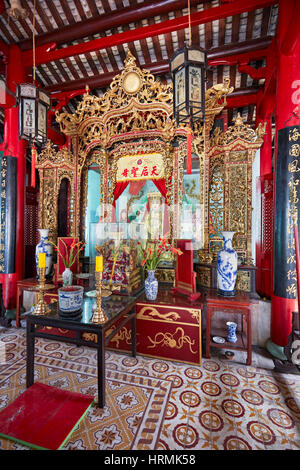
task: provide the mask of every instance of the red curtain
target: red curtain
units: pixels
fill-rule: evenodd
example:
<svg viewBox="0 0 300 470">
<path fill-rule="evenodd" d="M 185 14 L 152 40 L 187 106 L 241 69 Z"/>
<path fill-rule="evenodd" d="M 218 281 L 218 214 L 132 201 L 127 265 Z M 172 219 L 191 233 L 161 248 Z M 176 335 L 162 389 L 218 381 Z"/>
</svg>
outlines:
<svg viewBox="0 0 300 470">
<path fill-rule="evenodd" d="M 160 179 L 158 180 L 152 180 L 153 182 L 156 186 L 165 199 L 166 199 L 167 191 L 165 181 L 164 179 Z"/>
<path fill-rule="evenodd" d="M 123 182 L 117 182 L 115 186 L 114 196 L 113 205 L 112 218 L 112 222 L 116 222 L 116 201 L 121 195 L 128 185 L 129 183 L 129 181 L 125 181 Z"/>
</svg>

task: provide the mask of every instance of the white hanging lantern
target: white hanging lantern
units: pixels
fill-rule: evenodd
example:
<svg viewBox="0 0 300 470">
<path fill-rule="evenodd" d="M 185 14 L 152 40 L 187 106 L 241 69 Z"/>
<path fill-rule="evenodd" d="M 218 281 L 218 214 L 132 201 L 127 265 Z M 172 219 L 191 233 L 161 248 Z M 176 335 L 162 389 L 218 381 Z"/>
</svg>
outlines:
<svg viewBox="0 0 300 470">
<path fill-rule="evenodd" d="M 205 50 L 199 47 L 189 46 L 182 49 L 176 52 L 171 59 L 170 64 L 170 70 L 173 82 L 173 102 L 174 116 L 178 125 L 182 123 L 193 125 L 196 121 L 204 121 L 205 115 L 205 89 L 207 62 L 207 58 Z"/>
<path fill-rule="evenodd" d="M 48 120 L 48 111 L 50 107 L 50 96 L 42 90 L 38 88 L 33 84 L 27 83 L 18 85 L 17 90 L 17 101 L 19 105 L 19 138 L 22 138 L 38 145 L 43 145 L 47 142 Z"/>
</svg>

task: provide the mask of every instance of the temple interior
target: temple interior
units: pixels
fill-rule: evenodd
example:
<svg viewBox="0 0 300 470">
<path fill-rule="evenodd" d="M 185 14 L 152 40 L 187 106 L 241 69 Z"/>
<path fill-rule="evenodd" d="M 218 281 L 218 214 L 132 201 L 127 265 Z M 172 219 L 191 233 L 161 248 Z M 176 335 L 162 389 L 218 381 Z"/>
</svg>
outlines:
<svg viewBox="0 0 300 470">
<path fill-rule="evenodd" d="M 154 451 L 160 451 L 161 463 L 191 463 L 200 450 L 300 450 L 300 327 L 299 189 L 300 125 L 300 34 L 295 19 L 300 12 L 300 1 L 294 0 L 0 0 L 0 163 L 1 167 L 0 242 L 0 450 L 98 450 L 113 452 L 100 454 L 105 464 L 122 463 L 122 450 L 134 460 L 135 451 L 143 451 L 157 463 Z"/>
</svg>

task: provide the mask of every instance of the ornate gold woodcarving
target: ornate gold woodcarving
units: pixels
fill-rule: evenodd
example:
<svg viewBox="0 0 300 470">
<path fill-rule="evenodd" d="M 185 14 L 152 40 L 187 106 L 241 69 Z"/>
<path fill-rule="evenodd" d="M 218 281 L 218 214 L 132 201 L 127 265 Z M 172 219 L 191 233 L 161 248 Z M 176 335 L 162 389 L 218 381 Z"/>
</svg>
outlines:
<svg viewBox="0 0 300 470">
<path fill-rule="evenodd" d="M 175 273 L 174 269 L 170 268 L 158 268 L 156 272 L 156 277 L 159 282 L 163 282 L 167 283 L 174 284 L 175 278 Z"/>
<path fill-rule="evenodd" d="M 248 152 L 245 150 L 242 150 L 238 151 L 234 151 L 230 152 L 230 162 L 247 162 L 248 158 Z"/>
<path fill-rule="evenodd" d="M 40 227 L 49 229 L 49 235 L 50 239 L 55 240 L 57 236 L 57 225 L 58 197 L 61 181 L 65 178 L 69 180 L 70 186 L 70 201 L 69 214 L 71 226 L 71 235 L 74 235 L 73 213 L 75 189 L 75 157 L 68 149 L 64 147 L 58 150 L 55 147 L 49 140 L 44 149 L 37 155 L 36 162 L 36 168 L 38 169 L 40 178 L 40 194 L 39 225 Z"/>
<path fill-rule="evenodd" d="M 221 129 L 220 127 L 216 127 L 210 140 L 210 144 L 212 147 L 217 146 L 222 146 L 224 142 L 224 134 Z"/>
<path fill-rule="evenodd" d="M 226 104 L 227 104 L 226 99 L 227 94 L 231 93 L 234 89 L 234 87 L 230 87 L 230 79 L 226 76 L 223 83 L 214 85 L 209 89 L 206 92 L 206 109 L 210 110 L 217 107 L 221 107 L 223 109 Z"/>
<path fill-rule="evenodd" d="M 120 347 L 119 346 L 120 341 L 125 341 L 126 344 L 131 345 L 131 329 L 128 330 L 126 327 L 122 327 L 110 341 L 112 343 L 116 343 L 116 348 Z M 89 333 L 85 332 L 82 334 L 82 338 L 87 341 L 96 342 L 97 342 L 97 335 L 93 333 Z M 112 333 L 115 328 L 109 328 L 105 333 L 105 337 L 108 337 L 110 333 Z"/>
<path fill-rule="evenodd" d="M 171 115 L 172 111 L 172 86 L 163 84 L 155 79 L 153 75 L 147 70 L 142 70 L 136 66 L 136 60 L 128 51 L 124 70 L 112 80 L 109 90 L 101 97 L 91 96 L 88 91 L 84 94 L 82 101 L 73 115 L 66 113 L 56 113 L 56 118 L 60 125 L 61 130 L 68 135 L 74 135 L 80 133 L 88 143 L 98 137 L 102 146 L 107 146 L 110 139 L 115 136 L 136 130 L 161 130 L 166 136 L 173 126 Z M 84 121 L 89 127 L 88 133 L 84 136 Z M 138 112 L 143 109 L 145 113 Z M 92 116 L 93 121 L 89 121 Z M 89 138 L 93 135 L 93 139 Z"/>
<path fill-rule="evenodd" d="M 210 252 L 203 250 L 198 250 L 198 258 L 200 263 L 212 263 L 213 261 L 213 254 Z"/>
<path fill-rule="evenodd" d="M 136 60 L 129 51 L 125 63 L 124 70 L 112 80 L 109 90 L 101 98 L 90 95 L 88 88 L 74 114 L 56 112 L 56 119 L 64 133 L 71 136 L 80 135 L 79 150 L 79 167 L 84 163 L 80 160 L 88 150 L 93 141 L 105 148 L 111 146 L 115 138 L 119 140 L 130 140 L 134 136 L 145 138 L 146 132 L 158 135 L 165 141 L 170 141 L 177 136 L 186 137 L 186 126 L 178 129 L 172 115 L 173 111 L 172 102 L 173 98 L 172 85 L 163 85 L 160 81 L 156 81 L 151 73 L 136 66 Z M 214 118 L 224 107 L 226 103 L 226 95 L 234 89 L 230 86 L 227 78 L 222 84 L 215 85 L 206 92 L 206 126 L 211 128 Z M 195 130 L 194 135 L 194 144 L 196 153 L 203 152 L 203 139 L 204 127 L 200 124 Z"/>
<path fill-rule="evenodd" d="M 36 168 L 45 168 L 54 167 L 56 168 L 62 166 L 66 168 L 71 168 L 71 165 L 74 165 L 74 156 L 71 151 L 64 147 L 60 149 L 56 149 L 52 142 L 48 140 L 43 150 L 37 155 L 36 164 Z"/>
<path fill-rule="evenodd" d="M 224 159 L 224 155 L 223 154 L 212 157 L 210 161 L 210 171 L 209 194 L 209 231 L 210 237 L 215 235 L 219 236 L 221 232 L 224 228 L 224 194 L 225 182 Z"/>
<path fill-rule="evenodd" d="M 231 229 L 231 231 L 239 232 L 243 233 L 247 233 L 247 165 L 242 164 L 240 165 L 234 165 L 229 168 L 229 193 L 228 197 L 229 205 L 229 218 L 228 225 Z"/>
<path fill-rule="evenodd" d="M 240 114 L 238 114 L 233 124 L 224 133 L 217 127 L 209 142 L 209 148 L 207 154 L 209 160 L 210 174 L 209 188 L 212 189 L 213 176 L 216 168 L 223 167 L 223 193 L 224 201 L 223 210 L 220 203 L 218 209 L 218 204 L 222 199 L 221 194 L 218 200 L 218 191 L 209 192 L 210 203 L 209 212 L 209 220 L 210 224 L 207 228 L 209 234 L 213 233 L 211 229 L 214 226 L 220 229 L 222 224 L 218 222 L 223 220 L 223 230 L 236 231 L 233 241 L 233 246 L 238 251 L 239 257 L 245 261 L 251 259 L 251 233 L 252 211 L 252 164 L 256 152 L 261 146 L 263 142 L 263 136 L 265 132 L 265 125 L 260 124 L 256 130 L 252 129 L 249 125 L 244 123 Z M 210 241 L 210 247 L 214 259 L 216 257 L 216 253 L 219 249 L 219 244 L 213 236 Z M 205 253 L 201 253 L 201 260 L 205 259 Z"/>
<path fill-rule="evenodd" d="M 178 313 L 176 312 L 169 311 L 165 313 L 160 313 L 157 309 L 153 307 L 146 306 L 140 309 L 137 317 L 141 319 L 142 318 L 156 317 L 165 320 L 171 319 L 174 321 L 178 320 L 180 317 Z"/>
<path fill-rule="evenodd" d="M 165 178 L 167 190 L 167 204 L 176 203 L 179 213 L 173 216 L 180 224 L 180 214 L 183 190 L 182 186 L 186 146 L 187 126 L 176 127 L 176 123 L 173 117 L 173 96 L 172 85 L 164 85 L 149 72 L 136 66 L 136 59 L 128 51 L 123 72 L 114 77 L 109 88 L 102 97 L 92 96 L 87 88 L 74 114 L 56 112 L 56 118 L 62 132 L 71 137 L 74 151 L 76 197 L 74 207 L 75 233 L 79 234 L 80 206 L 80 199 L 78 195 L 82 190 L 82 172 L 89 154 L 95 149 L 106 151 L 108 180 L 105 186 L 105 202 L 112 204 L 115 186 L 117 160 L 125 154 L 136 154 L 139 148 L 141 152 L 157 151 L 159 146 L 165 162 Z M 192 145 L 193 152 L 198 155 L 200 164 L 201 189 L 200 198 L 203 214 L 203 225 L 208 226 L 208 202 L 207 195 L 204 191 L 205 185 L 204 174 L 207 170 L 205 153 L 208 149 L 208 139 L 216 114 L 220 113 L 226 104 L 226 95 L 234 90 L 227 78 L 222 84 L 215 85 L 206 92 L 206 116 L 205 125 L 199 124 L 195 127 Z M 174 146 L 178 146 L 178 159 L 174 168 Z M 170 228 L 172 241 L 174 223 L 171 212 Z M 203 242 L 208 248 L 208 239 Z"/>
<path fill-rule="evenodd" d="M 153 339 L 149 336 L 147 337 L 152 344 L 151 346 L 147 346 L 149 349 L 154 348 L 158 345 L 162 345 L 167 346 L 171 348 L 182 349 L 182 348 L 186 342 L 189 346 L 189 349 L 192 354 L 197 354 L 197 351 L 193 351 L 192 347 L 195 343 L 195 340 L 191 340 L 189 336 L 184 334 L 184 328 L 178 327 L 174 333 L 168 333 L 158 332 Z"/>
<path fill-rule="evenodd" d="M 203 287 L 207 287 L 207 288 L 211 287 L 211 269 L 209 268 L 197 265 L 196 269 L 198 281 L 199 285 Z"/>
<path fill-rule="evenodd" d="M 251 273 L 247 271 L 243 271 L 239 270 L 237 274 L 236 287 L 237 290 L 245 291 L 247 292 L 251 292 Z"/>
<path fill-rule="evenodd" d="M 108 202 L 112 205 L 116 181 L 117 165 L 118 160 L 126 155 L 134 155 L 138 153 L 158 153 L 163 156 L 164 172 L 167 192 L 166 197 L 166 202 L 169 206 L 172 202 L 173 198 L 172 188 L 173 189 L 172 179 L 173 169 L 173 150 L 170 144 L 158 139 L 145 140 L 139 139 L 138 141 L 123 143 L 116 145 L 110 153 L 109 164 L 109 171 L 110 179 L 108 189 Z M 170 213 L 170 224 L 171 232 L 170 237 L 172 240 L 172 225 L 173 227 L 172 213 Z"/>
<path fill-rule="evenodd" d="M 57 188 L 56 183 L 55 170 L 51 169 L 46 169 L 42 171 L 42 178 L 40 178 L 40 197 L 43 202 L 42 206 L 39 211 L 39 227 L 49 229 L 49 239 L 55 240 L 57 233 Z"/>
<path fill-rule="evenodd" d="M 238 139 L 244 140 L 245 142 L 252 143 L 256 142 L 261 145 L 263 142 L 263 136 L 265 132 L 266 122 L 264 126 L 260 123 L 256 131 L 252 129 L 250 125 L 244 123 L 240 113 L 238 113 L 236 118 L 234 121 L 234 126 L 229 127 L 224 136 L 224 144 L 227 145 L 231 144 L 234 141 Z"/>
<path fill-rule="evenodd" d="M 197 320 L 197 322 L 199 322 L 200 324 L 201 318 L 201 310 L 197 309 L 190 309 L 188 310 L 192 317 L 193 318 Z"/>
</svg>

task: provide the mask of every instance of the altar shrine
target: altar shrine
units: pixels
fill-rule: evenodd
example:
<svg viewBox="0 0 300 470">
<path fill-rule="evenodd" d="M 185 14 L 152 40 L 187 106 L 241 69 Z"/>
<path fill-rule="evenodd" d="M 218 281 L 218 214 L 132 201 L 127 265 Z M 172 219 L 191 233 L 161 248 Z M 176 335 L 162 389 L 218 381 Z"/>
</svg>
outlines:
<svg viewBox="0 0 300 470">
<path fill-rule="evenodd" d="M 195 463 L 197 450 L 299 450 L 300 310 L 299 189 L 300 151 L 300 36 L 297 21 L 300 11 L 300 0 L 9 0 L 0 0 L 0 443 L 0 449 L 97 450 L 101 460 L 108 450 L 122 463 L 121 451 L 157 451 L 150 463 Z M 146 459 L 129 457 L 137 465 Z"/>
<path fill-rule="evenodd" d="M 201 311 L 203 307 L 197 292 L 217 287 L 215 266 L 218 253 L 223 243 L 223 231 L 234 230 L 234 248 L 238 255 L 239 269 L 236 288 L 249 294 L 254 293 L 255 271 L 252 237 L 252 174 L 254 157 L 262 144 L 265 127 L 261 122 L 255 131 L 238 114 L 233 125 L 228 126 L 226 116 L 223 112 L 227 97 L 233 92 L 229 79 L 208 89 L 205 96 L 205 122 L 197 125 L 193 131 L 191 172 L 186 172 L 187 137 L 189 130 L 186 124 L 177 125 L 174 119 L 172 85 L 163 84 L 147 71 L 137 67 L 135 58 L 129 51 L 122 72 L 113 78 L 108 90 L 102 97 L 92 96 L 87 88 L 74 115 L 56 111 L 56 119 L 67 138 L 67 144 L 58 149 L 50 140 L 42 151 L 37 155 L 35 164 L 38 171 L 40 184 L 39 227 L 48 230 L 50 242 L 55 244 L 60 240 L 80 240 L 85 243 L 80 266 L 73 267 L 73 275 L 93 277 L 96 257 L 102 255 L 104 262 L 102 284 L 106 294 L 117 293 L 128 295 L 139 295 L 144 289 L 145 276 L 138 247 L 168 239 L 175 248 L 181 239 L 186 239 L 191 255 L 177 272 L 177 255 L 169 251 L 162 256 L 156 270 L 160 290 L 175 288 L 199 300 L 193 305 L 192 300 L 186 310 L 196 313 L 196 337 L 191 333 L 188 319 L 176 321 L 173 333 L 168 333 L 167 322 L 162 324 L 162 335 L 180 333 L 193 344 L 196 340 L 198 354 L 187 362 L 201 362 Z M 114 338 L 112 346 L 124 348 L 131 333 L 126 328 L 118 333 L 123 342 Z M 153 309 L 152 318 L 169 318 L 170 310 Z M 55 265 L 56 287 L 61 286 L 62 262 Z M 142 353 L 162 357 L 155 347 L 148 344 Z M 57 289 L 44 293 L 48 303 L 57 300 Z M 145 313 L 137 313 L 137 332 L 144 321 Z M 175 318 L 183 316 L 175 305 L 178 299 L 172 303 Z M 146 326 L 156 331 L 157 323 L 145 322 Z M 181 344 L 182 340 L 178 336 L 174 344 Z M 165 352 L 165 357 L 173 357 L 171 353 Z"/>
<path fill-rule="evenodd" d="M 222 114 L 227 95 L 233 91 L 228 80 L 206 91 L 206 117 L 204 125 L 195 130 L 192 145 L 192 174 L 185 173 L 185 157 L 187 149 L 187 126 L 177 127 L 172 115 L 172 91 L 170 86 L 163 85 L 148 72 L 137 67 L 133 56 L 129 52 L 122 73 L 113 79 L 108 91 L 100 99 L 86 92 L 74 115 L 57 112 L 56 118 L 62 131 L 68 137 L 68 144 L 57 150 L 49 140 L 45 148 L 37 157 L 36 165 L 40 178 L 40 197 L 39 226 L 48 229 L 52 240 L 62 236 L 78 237 L 87 243 L 85 255 L 91 260 L 95 258 L 98 241 L 108 239 L 108 233 L 119 227 L 123 239 L 154 239 L 167 234 L 173 240 L 180 238 L 192 238 L 196 260 L 213 262 L 222 244 L 222 230 L 235 230 L 234 246 L 239 255 L 240 264 L 252 266 L 254 257 L 251 246 L 252 234 L 251 208 L 252 188 L 252 165 L 256 152 L 263 143 L 264 128 L 261 123 L 255 132 L 238 114 L 234 126 L 227 127 L 226 119 Z M 65 228 L 64 233 L 59 226 L 58 216 L 64 212 L 65 223 L 60 222 Z M 173 275 L 162 272 L 161 276 L 172 281 Z M 201 284 L 205 275 L 205 270 L 199 273 Z M 170 268 L 172 260 L 166 260 L 166 267 Z"/>
</svg>

